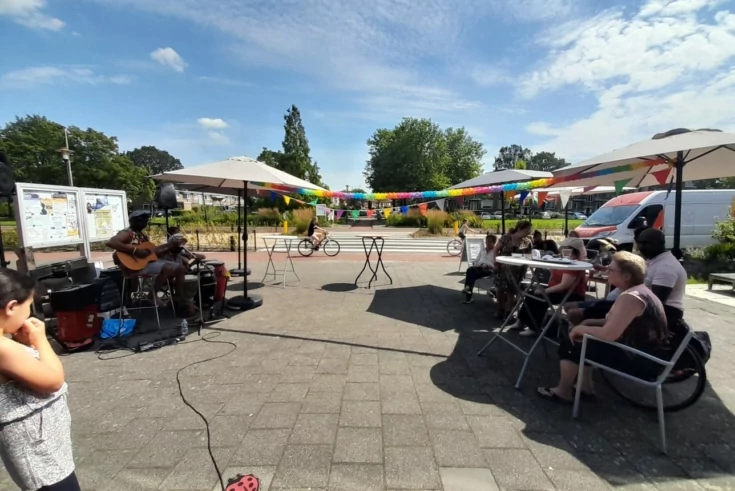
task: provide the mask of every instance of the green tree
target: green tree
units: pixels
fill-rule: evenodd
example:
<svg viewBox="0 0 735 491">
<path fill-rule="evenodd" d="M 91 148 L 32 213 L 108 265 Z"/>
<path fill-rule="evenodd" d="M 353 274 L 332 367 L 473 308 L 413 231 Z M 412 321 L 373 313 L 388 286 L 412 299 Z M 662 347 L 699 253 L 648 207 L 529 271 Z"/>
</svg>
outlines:
<svg viewBox="0 0 735 491">
<path fill-rule="evenodd" d="M 514 163 L 514 167 L 512 168 L 519 170 L 527 170 L 528 166 L 526 162 L 523 160 L 518 160 Z"/>
<path fill-rule="evenodd" d="M 449 160 L 446 172 L 451 184 L 456 184 L 473 178 L 481 174 L 483 169 L 482 159 L 486 153 L 481 142 L 476 141 L 468 134 L 464 128 L 449 128 L 445 130 L 445 135 Z"/>
<path fill-rule="evenodd" d="M 174 157 L 165 150 L 161 150 L 153 146 L 143 146 L 125 153 L 125 154 L 135 166 L 147 169 L 150 174 L 157 174 L 183 169 L 183 166 L 180 160 Z"/>
<path fill-rule="evenodd" d="M 531 170 L 544 171 L 551 172 L 571 165 L 565 159 L 556 157 L 555 152 L 544 152 L 535 153 L 531 158 L 528 167 Z"/>
<path fill-rule="evenodd" d="M 463 128 L 442 130 L 437 124 L 428 119 L 404 118 L 394 129 L 378 129 L 367 142 L 370 158 L 366 164 L 364 175 L 367 183 L 374 192 L 415 191 L 442 189 L 479 175 L 482 170 L 481 158 L 485 153 L 481 143 L 474 141 Z"/>
<path fill-rule="evenodd" d="M 71 163 L 75 186 L 83 187 L 124 190 L 132 201 L 141 201 L 150 200 L 154 190 L 154 183 L 147 177 L 148 173 L 146 169 L 135 166 L 128 157 L 120 154 L 117 139 L 90 128 L 84 130 L 75 126 L 67 127 L 68 132 L 69 148 L 73 151 Z M 54 185 L 68 185 L 66 170 L 57 150 L 65 145 L 64 130 L 63 126 L 40 115 L 30 115 L 23 117 L 18 117 L 0 130 L 0 149 L 6 152 L 11 162 L 15 180 L 21 182 L 40 183 Z"/>
<path fill-rule="evenodd" d="M 513 169 L 516 162 L 522 159 L 524 162 L 528 162 L 532 159 L 532 154 L 531 150 L 516 144 L 513 145 L 502 147 L 495 159 L 494 164 L 494 171 L 502 170 Z"/>
</svg>

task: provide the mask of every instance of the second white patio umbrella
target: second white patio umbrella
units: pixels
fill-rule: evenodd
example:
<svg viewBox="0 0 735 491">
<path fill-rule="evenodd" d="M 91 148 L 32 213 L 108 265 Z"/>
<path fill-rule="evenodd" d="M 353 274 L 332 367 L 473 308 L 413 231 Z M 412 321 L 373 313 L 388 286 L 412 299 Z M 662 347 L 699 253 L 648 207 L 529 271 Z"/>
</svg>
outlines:
<svg viewBox="0 0 735 491">
<path fill-rule="evenodd" d="M 222 161 L 185 168 L 152 176 L 154 180 L 186 184 L 197 186 L 186 186 L 191 190 L 201 191 L 205 189 L 209 192 L 213 192 L 217 189 L 229 189 L 242 190 L 246 197 L 244 211 L 247 221 L 247 193 L 249 189 L 262 189 L 249 183 L 253 181 L 281 185 L 296 188 L 323 190 L 322 188 L 251 158 L 242 156 L 230 158 Z M 248 310 L 261 306 L 263 301 L 261 296 L 247 293 L 247 277 L 243 284 L 243 295 L 234 297 L 228 301 L 228 305 L 232 308 L 240 310 Z M 244 269 L 247 270 L 247 247 L 244 247 Z M 238 236 L 242 233 L 238 225 Z"/>
<path fill-rule="evenodd" d="M 735 134 L 708 129 L 694 130 L 677 129 L 655 135 L 650 139 L 644 140 L 623 148 L 615 150 L 554 172 L 554 177 L 563 177 L 608 169 L 624 165 L 645 161 L 656 161 L 655 165 L 636 171 L 609 174 L 573 181 L 574 186 L 623 185 L 633 187 L 654 186 L 659 185 L 669 177 L 670 171 L 674 171 L 675 191 L 674 252 L 680 257 L 681 206 L 684 180 L 716 179 L 735 176 Z M 566 182 L 551 187 L 565 187 Z"/>
</svg>

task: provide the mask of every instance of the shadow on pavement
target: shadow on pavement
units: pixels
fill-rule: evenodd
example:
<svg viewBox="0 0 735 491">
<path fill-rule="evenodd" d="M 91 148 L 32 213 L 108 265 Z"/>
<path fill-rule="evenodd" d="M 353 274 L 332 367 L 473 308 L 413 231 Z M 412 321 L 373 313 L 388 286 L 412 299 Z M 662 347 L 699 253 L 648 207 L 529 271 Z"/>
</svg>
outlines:
<svg viewBox="0 0 735 491">
<path fill-rule="evenodd" d="M 354 291 L 358 288 L 354 283 L 334 283 L 330 284 L 326 284 L 321 287 L 321 290 L 329 292 L 338 293 L 344 293 Z"/>
</svg>

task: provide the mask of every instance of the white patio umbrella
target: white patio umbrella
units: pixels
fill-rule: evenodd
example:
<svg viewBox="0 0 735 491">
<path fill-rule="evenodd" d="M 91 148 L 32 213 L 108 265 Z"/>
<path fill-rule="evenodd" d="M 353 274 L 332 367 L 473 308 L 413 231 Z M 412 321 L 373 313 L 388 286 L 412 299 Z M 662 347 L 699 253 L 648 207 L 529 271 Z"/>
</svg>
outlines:
<svg viewBox="0 0 735 491">
<path fill-rule="evenodd" d="M 669 176 L 667 170 L 671 169 L 674 174 L 676 194 L 675 199 L 674 252 L 680 255 L 681 205 L 684 180 L 698 180 L 730 177 L 735 175 L 735 134 L 708 129 L 694 130 L 676 129 L 655 135 L 650 139 L 641 141 L 620 149 L 615 150 L 554 172 L 555 177 L 563 177 L 599 171 L 642 161 L 660 161 L 661 163 L 640 170 L 603 175 L 573 181 L 574 185 L 584 187 L 588 186 L 611 185 L 625 181 L 625 186 L 638 187 L 659 185 Z M 564 187 L 568 183 L 560 183 L 550 187 Z"/>
<path fill-rule="evenodd" d="M 155 180 L 167 182 L 186 184 L 189 191 L 232 194 L 226 190 L 241 190 L 243 195 L 247 195 L 248 190 L 265 189 L 258 186 L 252 185 L 249 181 L 274 184 L 296 188 L 323 190 L 322 188 L 251 158 L 242 156 L 232 157 L 222 161 L 185 168 L 152 176 Z M 243 310 L 249 310 L 262 305 L 262 296 L 247 293 L 247 278 L 243 281 L 244 295 L 231 298 L 227 304 L 232 308 Z M 247 271 L 247 247 L 244 247 L 244 271 Z M 246 198 L 244 213 L 247 218 L 247 200 Z M 242 234 L 238 219 L 238 235 Z"/>
<path fill-rule="evenodd" d="M 506 169 L 508 170 L 493 171 L 457 184 L 448 189 L 458 189 L 476 187 L 490 186 L 512 182 L 522 182 L 536 179 L 549 178 L 553 177 L 552 173 L 543 171 L 539 171 L 518 169 Z M 505 193 L 501 191 L 501 219 L 502 233 L 505 234 Z"/>
</svg>

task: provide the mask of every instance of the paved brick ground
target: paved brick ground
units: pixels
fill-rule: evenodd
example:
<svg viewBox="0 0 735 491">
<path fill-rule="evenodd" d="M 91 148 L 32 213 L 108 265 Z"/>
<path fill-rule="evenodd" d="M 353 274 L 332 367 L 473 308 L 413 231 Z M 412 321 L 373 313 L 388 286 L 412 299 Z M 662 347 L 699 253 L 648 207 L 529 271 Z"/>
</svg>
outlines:
<svg viewBox="0 0 735 491">
<path fill-rule="evenodd" d="M 238 350 L 227 356 L 186 370 L 181 376 L 184 395 L 209 419 L 214 456 L 225 476 L 251 472 L 263 479 L 262 489 L 352 491 L 411 490 L 479 491 L 488 490 L 735 490 L 735 380 L 730 307 L 694 299 L 687 300 L 687 316 L 697 329 L 710 331 L 716 351 L 708 365 L 710 386 L 696 407 L 667 416 L 670 455 L 658 454 L 656 417 L 624 404 L 600 383 L 598 402 L 584 403 L 581 420 L 573 422 L 570 408 L 537 399 L 534 388 L 556 380 L 556 355 L 537 353 L 521 392 L 511 386 L 521 365 L 518 354 L 494 345 L 481 359 L 474 355 L 495 325 L 489 300 L 480 296 L 471 306 L 461 304 L 454 264 L 388 262 L 387 267 L 395 282 L 389 287 L 381 274 L 377 291 L 350 288 L 361 265 L 350 261 L 298 262 L 301 282 L 292 287 L 267 286 L 256 289 L 265 299 L 264 306 L 221 323 L 217 340 L 235 343 Z M 217 490 L 217 478 L 206 448 L 206 430 L 200 419 L 180 401 L 175 372 L 186 364 L 228 352 L 230 345 L 198 342 L 103 362 L 90 352 L 63 358 L 69 382 L 76 462 L 84 490 Z M 265 264 L 255 264 L 252 278 L 260 278 Z"/>
</svg>

